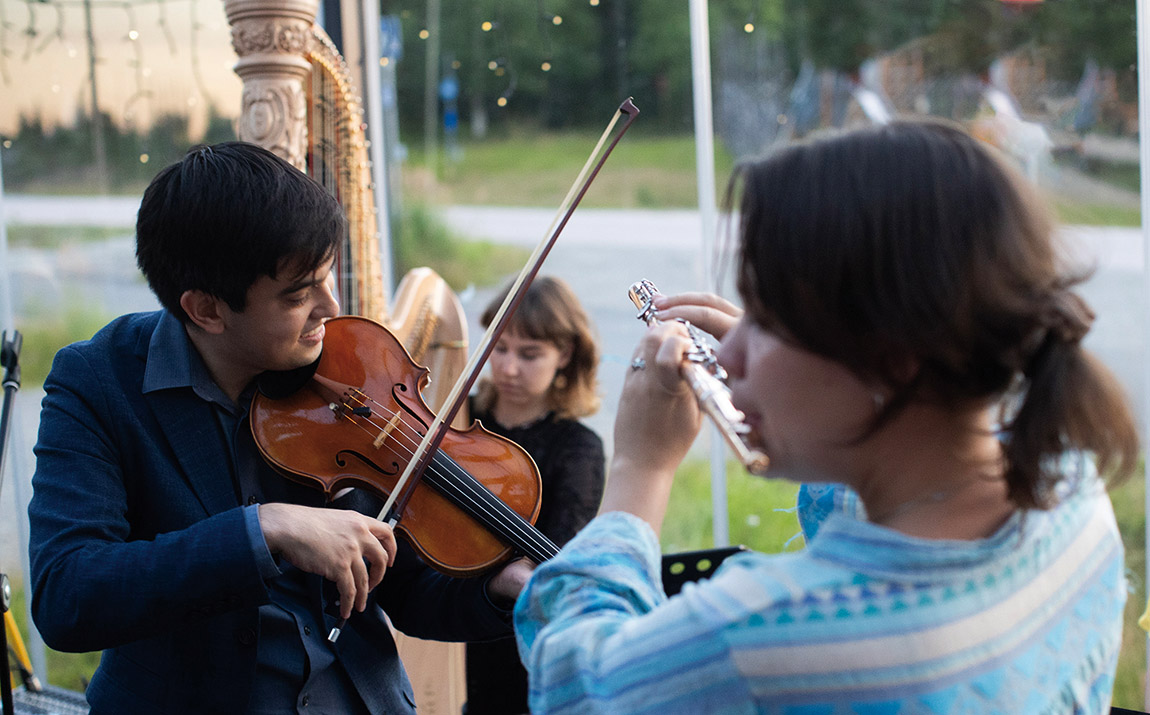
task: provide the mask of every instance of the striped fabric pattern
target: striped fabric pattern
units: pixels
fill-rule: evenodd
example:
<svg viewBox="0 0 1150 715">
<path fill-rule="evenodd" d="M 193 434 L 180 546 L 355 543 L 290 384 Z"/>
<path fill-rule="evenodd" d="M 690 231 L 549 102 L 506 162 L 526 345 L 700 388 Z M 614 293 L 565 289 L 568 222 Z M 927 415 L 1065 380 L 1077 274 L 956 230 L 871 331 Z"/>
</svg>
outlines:
<svg viewBox="0 0 1150 715">
<path fill-rule="evenodd" d="M 530 674 L 533 713 L 777 713 L 785 715 L 957 715 L 963 713 L 1107 713 L 1121 636 L 1121 617 L 1126 594 L 1122 547 L 1109 501 L 1097 480 L 1090 477 L 1054 510 L 1017 513 L 993 537 L 973 542 L 920 540 L 835 512 L 824 515 L 805 551 L 778 555 L 744 554 L 730 558 L 711 581 L 690 585 L 670 601 L 660 592 L 658 541 L 643 521 L 617 512 L 598 517 L 554 559 L 538 568 L 517 604 L 515 616 L 520 651 Z"/>
</svg>

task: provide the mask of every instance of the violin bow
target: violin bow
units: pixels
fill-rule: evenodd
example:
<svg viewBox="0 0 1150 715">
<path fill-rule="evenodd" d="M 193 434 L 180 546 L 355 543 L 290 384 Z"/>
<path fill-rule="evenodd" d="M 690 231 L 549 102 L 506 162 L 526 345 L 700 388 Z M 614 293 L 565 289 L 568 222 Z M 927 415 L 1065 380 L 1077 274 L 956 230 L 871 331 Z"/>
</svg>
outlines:
<svg viewBox="0 0 1150 715">
<path fill-rule="evenodd" d="M 450 408 L 439 413 L 427 430 L 377 518 L 395 527 L 424 471 L 441 443 L 452 421 L 463 405 L 482 368 L 555 242 L 612 151 L 639 113 L 629 97 L 618 108 L 560 206 L 554 219 L 516 279 L 484 335 L 480 345 L 472 355 L 445 402 Z M 624 117 L 625 121 L 612 136 L 618 121 Z"/>
</svg>

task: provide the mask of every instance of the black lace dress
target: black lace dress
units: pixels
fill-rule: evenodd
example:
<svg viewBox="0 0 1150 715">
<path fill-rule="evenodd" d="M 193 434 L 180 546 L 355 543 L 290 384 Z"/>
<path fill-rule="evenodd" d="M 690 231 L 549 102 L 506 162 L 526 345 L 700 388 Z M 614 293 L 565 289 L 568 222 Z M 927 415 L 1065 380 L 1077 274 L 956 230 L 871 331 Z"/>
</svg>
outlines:
<svg viewBox="0 0 1150 715">
<path fill-rule="evenodd" d="M 556 544 L 562 546 L 596 515 L 604 489 L 605 465 L 602 441 L 596 433 L 576 420 L 558 419 L 551 413 L 531 424 L 513 428 L 502 427 L 489 414 L 473 413 L 486 429 L 516 442 L 530 454 L 538 466 L 542 482 L 542 503 L 536 527 Z M 468 715 L 507 715 L 527 712 L 527 675 L 519 660 L 515 639 L 511 637 L 490 642 L 468 644 L 466 652 L 467 702 L 464 712 Z"/>
</svg>

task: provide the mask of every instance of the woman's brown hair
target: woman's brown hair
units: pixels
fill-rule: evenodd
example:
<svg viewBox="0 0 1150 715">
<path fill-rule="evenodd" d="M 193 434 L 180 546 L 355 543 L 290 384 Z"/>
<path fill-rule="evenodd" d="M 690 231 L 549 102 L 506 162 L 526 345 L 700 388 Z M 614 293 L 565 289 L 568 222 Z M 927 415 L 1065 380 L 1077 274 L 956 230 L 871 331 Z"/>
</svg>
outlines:
<svg viewBox="0 0 1150 715">
<path fill-rule="evenodd" d="M 549 342 L 562 351 L 570 348 L 571 356 L 566 366 L 558 371 L 547 395 L 548 406 L 562 418 L 578 418 L 590 415 L 598 410 L 600 403 L 597 375 L 599 351 L 588 316 L 570 287 L 560 278 L 539 275 L 531 284 L 511 318 L 506 330 L 527 338 Z M 484 378 L 478 385 L 475 401 L 478 409 L 485 412 L 494 405 L 496 396 L 494 384 Z M 491 323 L 510 289 L 508 284 L 495 296 L 481 315 L 480 322 L 485 328 Z"/>
<path fill-rule="evenodd" d="M 1123 477 L 1137 465 L 1138 436 L 1129 406 L 1113 374 L 1080 346 L 1094 316 L 1072 289 L 1088 276 L 1069 270 L 1060 259 L 1049 212 L 1025 180 L 990 148 L 949 123 L 902 121 L 789 146 L 766 158 L 738 166 L 727 190 L 728 209 L 741 197 L 737 284 L 750 316 L 785 339 L 848 367 L 863 379 L 888 385 L 894 393 L 874 421 L 875 430 L 913 400 L 931 400 L 948 407 L 1014 397 L 1002 428 L 1009 496 L 1022 508 L 1050 506 L 1061 476 L 1055 464 L 1060 453 L 1075 448 L 1095 455 L 1102 473 Z"/>
</svg>

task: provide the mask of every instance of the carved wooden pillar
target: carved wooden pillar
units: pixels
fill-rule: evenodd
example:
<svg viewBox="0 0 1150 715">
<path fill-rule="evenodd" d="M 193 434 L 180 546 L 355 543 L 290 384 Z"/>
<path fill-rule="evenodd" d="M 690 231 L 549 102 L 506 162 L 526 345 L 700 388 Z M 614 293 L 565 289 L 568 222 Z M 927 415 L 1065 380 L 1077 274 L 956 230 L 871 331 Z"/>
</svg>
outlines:
<svg viewBox="0 0 1150 715">
<path fill-rule="evenodd" d="M 307 115 L 306 82 L 311 69 L 305 55 L 318 8 L 318 0 L 225 0 L 225 11 L 232 30 L 232 42 L 239 59 L 234 69 L 243 81 L 242 107 L 238 125 L 238 138 L 268 148 L 301 169 L 305 169 L 307 142 Z"/>
</svg>

